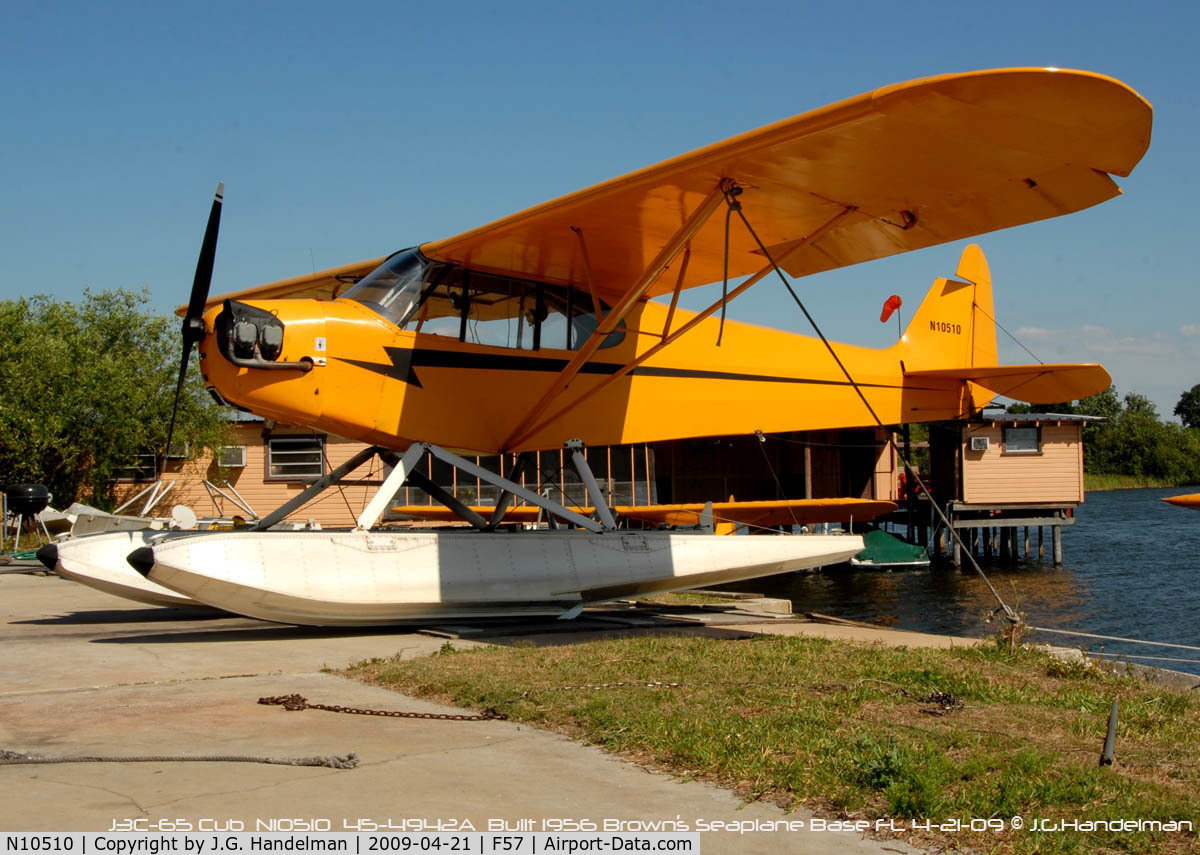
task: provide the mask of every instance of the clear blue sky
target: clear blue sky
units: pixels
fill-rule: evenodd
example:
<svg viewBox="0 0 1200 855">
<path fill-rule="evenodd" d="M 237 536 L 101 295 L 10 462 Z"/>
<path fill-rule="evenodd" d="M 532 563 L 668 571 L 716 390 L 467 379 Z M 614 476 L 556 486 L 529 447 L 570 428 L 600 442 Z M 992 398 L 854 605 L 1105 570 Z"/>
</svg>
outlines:
<svg viewBox="0 0 1200 855">
<path fill-rule="evenodd" d="M 1154 138 L 1145 160 L 1122 185 L 1126 195 L 1088 211 L 979 238 L 993 268 L 998 319 L 1044 361 L 1100 361 L 1111 370 L 1119 391 L 1145 393 L 1168 416 L 1182 391 L 1200 382 L 1200 298 L 1196 279 L 1200 75 L 1195 58 L 1200 4 L 1185 2 L 924 3 L 654 2 L 365 3 L 343 2 L 76 3 L 11 1 L 0 15 L 1 187 L 0 299 L 39 292 L 74 300 L 86 288 L 147 287 L 163 312 L 186 300 L 212 189 L 220 178 L 228 190 L 213 287 L 217 293 L 373 256 L 453 234 L 547 199 L 752 128 L 890 83 L 938 73 L 1010 66 L 1059 66 L 1107 73 L 1138 89 L 1155 107 Z M 887 345 L 896 329 L 878 322 L 880 303 L 895 291 L 914 309 L 934 276 L 953 273 L 960 243 L 801 279 L 801 292 L 831 338 L 867 345 Z M 730 308 L 736 318 L 809 332 L 776 283 L 764 282 Z M 1026 363 L 1029 357 L 1002 337 L 1001 360 Z"/>
</svg>

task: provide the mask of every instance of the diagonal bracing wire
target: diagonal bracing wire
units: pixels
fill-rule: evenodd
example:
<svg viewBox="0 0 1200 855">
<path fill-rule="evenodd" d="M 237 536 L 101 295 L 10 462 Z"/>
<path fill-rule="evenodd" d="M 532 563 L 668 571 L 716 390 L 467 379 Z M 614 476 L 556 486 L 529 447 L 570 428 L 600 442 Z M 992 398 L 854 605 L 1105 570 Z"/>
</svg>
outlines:
<svg viewBox="0 0 1200 855">
<path fill-rule="evenodd" d="M 975 304 L 975 308 L 987 317 L 993 324 L 1004 332 L 1015 343 L 1033 358 L 1038 364 L 1046 364 L 1043 360 L 1035 354 L 1022 342 L 979 305 Z"/>
<path fill-rule="evenodd" d="M 736 212 L 782 283 L 862 402 L 877 426 L 884 432 L 892 449 L 912 473 L 921 489 L 931 496 L 928 488 L 894 439 L 841 359 L 783 273 L 745 215 L 741 205 L 736 199 L 740 189 L 735 192 L 724 190 L 726 203 L 732 211 Z M 1010 622 L 1017 625 L 1022 621 L 1012 608 L 1006 604 L 951 524 L 945 513 L 936 502 L 930 501 L 931 505 L 977 574 L 984 582 L 999 605 L 998 611 L 1002 611 Z"/>
</svg>

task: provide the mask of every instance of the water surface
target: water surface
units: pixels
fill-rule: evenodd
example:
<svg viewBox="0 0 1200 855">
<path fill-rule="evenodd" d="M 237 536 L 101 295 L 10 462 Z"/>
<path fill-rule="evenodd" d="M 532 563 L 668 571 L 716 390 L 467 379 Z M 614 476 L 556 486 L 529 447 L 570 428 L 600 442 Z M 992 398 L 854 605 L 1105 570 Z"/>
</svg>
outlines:
<svg viewBox="0 0 1200 855">
<path fill-rule="evenodd" d="M 1064 567 L 1056 570 L 1049 560 L 983 564 L 984 571 L 1004 601 L 1025 615 L 1030 625 L 1200 646 L 1200 512 L 1164 504 L 1162 497 L 1194 491 L 1175 488 L 1090 493 L 1076 513 L 1076 524 L 1063 528 Z M 739 583 L 736 587 L 791 599 L 796 612 L 810 611 L 920 631 L 976 637 L 992 630 L 982 619 L 998 605 L 984 583 L 972 570 L 934 567 L 928 570 L 891 572 L 834 570 L 808 575 L 790 575 Z M 1200 660 L 1200 652 L 1041 634 L 1036 640 L 1124 655 Z M 1200 674 L 1200 661 L 1189 662 L 1129 659 L 1148 665 Z M 1046 528 L 1045 550 L 1050 555 L 1050 531 Z M 1031 532 L 1035 553 L 1037 532 Z"/>
</svg>

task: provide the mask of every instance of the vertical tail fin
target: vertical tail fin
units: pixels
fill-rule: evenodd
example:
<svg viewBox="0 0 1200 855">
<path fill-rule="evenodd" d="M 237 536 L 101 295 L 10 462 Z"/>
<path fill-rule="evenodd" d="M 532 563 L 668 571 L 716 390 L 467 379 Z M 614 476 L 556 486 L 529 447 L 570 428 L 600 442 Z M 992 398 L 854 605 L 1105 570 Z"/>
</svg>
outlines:
<svg viewBox="0 0 1200 855">
<path fill-rule="evenodd" d="M 904 365 L 905 377 L 925 381 L 935 378 L 963 382 L 966 410 L 977 409 L 996 394 L 1034 403 L 1051 403 L 1079 399 L 1103 391 L 1112 381 L 1102 366 L 1093 364 L 1017 365 L 998 366 L 991 279 L 986 260 L 978 246 L 970 245 L 963 252 L 956 273 L 959 279 L 937 279 L 895 349 Z"/>
<path fill-rule="evenodd" d="M 938 278 L 933 284 L 896 347 L 907 371 L 993 366 L 997 365 L 997 350 L 991 277 L 985 256 L 977 245 L 971 244 L 964 249 L 956 271 L 957 279 Z"/>
</svg>

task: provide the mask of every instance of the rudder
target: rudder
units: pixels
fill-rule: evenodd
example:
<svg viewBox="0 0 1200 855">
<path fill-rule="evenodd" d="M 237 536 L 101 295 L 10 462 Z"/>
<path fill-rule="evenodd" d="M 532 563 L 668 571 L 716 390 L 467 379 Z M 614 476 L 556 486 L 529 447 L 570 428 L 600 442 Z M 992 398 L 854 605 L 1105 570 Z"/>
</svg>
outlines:
<svg viewBox="0 0 1200 855">
<path fill-rule="evenodd" d="M 956 272 L 957 279 L 940 278 L 935 280 L 897 345 L 907 372 L 933 369 L 993 366 L 998 363 L 991 278 L 986 258 L 979 246 L 972 244 L 964 248 Z"/>
</svg>

